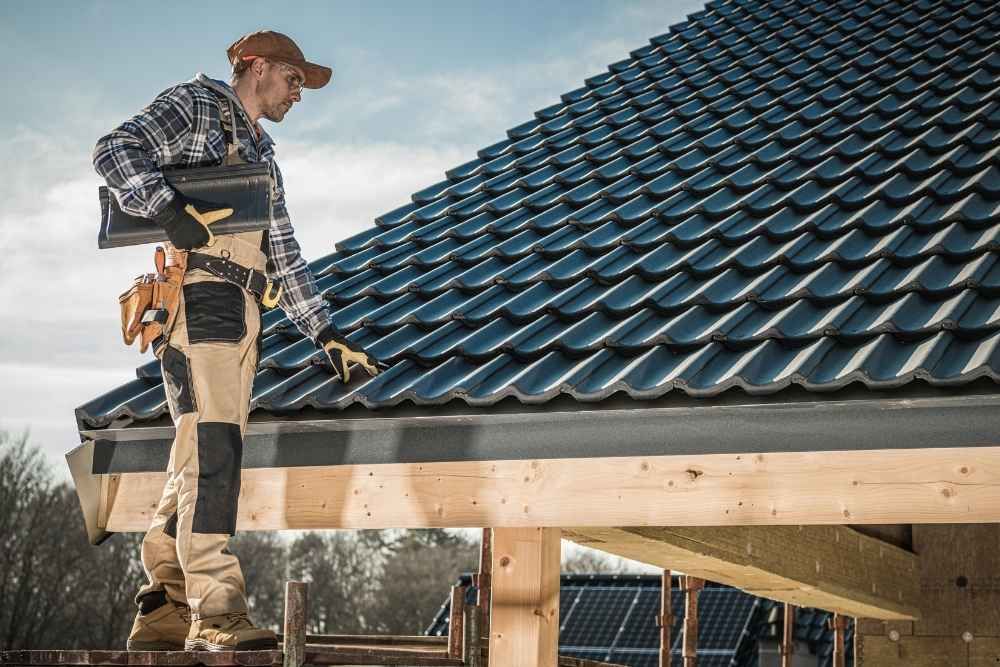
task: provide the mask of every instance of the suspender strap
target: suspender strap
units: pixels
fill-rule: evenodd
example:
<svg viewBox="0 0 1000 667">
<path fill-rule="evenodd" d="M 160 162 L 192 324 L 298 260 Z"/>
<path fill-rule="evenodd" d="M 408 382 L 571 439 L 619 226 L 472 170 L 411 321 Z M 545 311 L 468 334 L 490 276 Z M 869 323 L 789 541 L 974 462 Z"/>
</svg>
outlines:
<svg viewBox="0 0 1000 667">
<path fill-rule="evenodd" d="M 222 114 L 223 118 L 222 127 L 226 134 L 227 154 L 223 164 L 234 164 L 243 162 L 239 155 L 239 145 L 236 139 L 236 117 L 234 107 L 231 99 L 227 97 L 226 101 L 228 109 L 228 128 L 225 119 L 225 113 Z M 222 110 L 220 104 L 220 111 Z"/>
<path fill-rule="evenodd" d="M 188 270 L 193 269 L 201 269 L 217 277 L 240 286 L 253 294 L 257 300 L 261 301 L 268 284 L 266 275 L 260 272 L 224 258 L 197 252 L 188 252 L 187 265 Z"/>
</svg>

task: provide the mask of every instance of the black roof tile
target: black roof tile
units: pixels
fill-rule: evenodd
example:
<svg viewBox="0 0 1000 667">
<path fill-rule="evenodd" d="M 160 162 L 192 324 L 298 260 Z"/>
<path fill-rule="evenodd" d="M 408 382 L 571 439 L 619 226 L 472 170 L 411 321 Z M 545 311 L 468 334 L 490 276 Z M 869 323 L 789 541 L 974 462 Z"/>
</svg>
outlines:
<svg viewBox="0 0 1000 667">
<path fill-rule="evenodd" d="M 336 253 L 311 263 L 338 326 L 393 367 L 380 377 L 345 388 L 334 383 L 317 350 L 278 312 L 264 314 L 263 354 L 252 405 L 275 412 L 413 403 L 436 404 L 456 400 L 487 406 L 509 396 L 535 404 L 562 394 L 594 402 L 621 391 L 635 398 L 654 398 L 675 390 L 706 399 L 735 386 L 759 395 L 797 384 L 811 391 L 828 391 L 857 380 L 873 388 L 897 388 L 916 379 L 940 386 L 956 386 L 984 376 L 1000 382 L 998 299 L 1000 295 L 1000 57 L 1000 6 L 987 0 L 822 2 L 713 2 L 529 118 L 440 181 L 413 194 L 412 201 L 376 218 L 374 227 L 336 244 Z M 154 419 L 166 412 L 158 367 L 146 363 L 133 381 L 79 408 L 80 426 L 103 428 L 117 418 Z"/>
</svg>

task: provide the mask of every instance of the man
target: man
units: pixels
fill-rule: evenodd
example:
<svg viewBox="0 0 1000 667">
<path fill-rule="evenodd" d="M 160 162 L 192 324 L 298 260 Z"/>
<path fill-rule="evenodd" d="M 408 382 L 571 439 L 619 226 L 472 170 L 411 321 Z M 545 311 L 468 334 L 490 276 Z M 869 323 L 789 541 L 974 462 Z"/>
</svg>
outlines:
<svg viewBox="0 0 1000 667">
<path fill-rule="evenodd" d="M 320 89 L 331 79 L 331 69 L 308 62 L 290 37 L 265 30 L 241 37 L 227 51 L 233 74 L 231 86 L 202 75 L 162 92 L 149 106 L 98 141 L 93 162 L 126 213 L 155 220 L 167 233 L 168 264 L 186 266 L 179 306 L 171 328 L 152 345 L 160 359 L 169 408 L 176 430 L 168 467 L 168 479 L 141 551 L 148 582 L 135 597 L 139 608 L 128 642 L 128 650 L 231 650 L 275 648 L 275 633 L 255 627 L 248 618 L 244 579 L 237 559 L 226 547 L 235 530 L 243 440 L 259 353 L 260 316 L 258 303 L 270 278 L 280 287 L 280 306 L 301 331 L 322 346 L 341 381 L 349 381 L 349 363 L 358 363 L 371 376 L 378 372 L 377 364 L 360 347 L 347 341 L 331 323 L 328 303 L 322 298 L 296 242 L 285 205 L 283 182 L 274 157 L 274 142 L 258 123 L 260 117 L 279 123 L 301 98 L 301 88 Z M 160 168 L 239 164 L 243 162 L 267 162 L 271 169 L 273 210 L 268 231 L 210 237 L 208 225 L 231 214 L 233 210 L 185 198 L 166 183 Z"/>
</svg>

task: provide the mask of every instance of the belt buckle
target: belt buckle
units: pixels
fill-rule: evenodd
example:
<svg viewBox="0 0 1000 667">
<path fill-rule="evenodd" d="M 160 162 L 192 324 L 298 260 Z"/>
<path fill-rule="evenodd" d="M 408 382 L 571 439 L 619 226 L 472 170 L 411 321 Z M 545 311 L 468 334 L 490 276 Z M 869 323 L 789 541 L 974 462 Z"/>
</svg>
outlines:
<svg viewBox="0 0 1000 667">
<path fill-rule="evenodd" d="M 271 309 L 277 306 L 282 293 L 282 286 L 279 285 L 277 291 L 272 294 L 274 286 L 273 281 L 267 279 L 264 291 L 261 297 L 261 302 L 266 308 Z"/>
</svg>

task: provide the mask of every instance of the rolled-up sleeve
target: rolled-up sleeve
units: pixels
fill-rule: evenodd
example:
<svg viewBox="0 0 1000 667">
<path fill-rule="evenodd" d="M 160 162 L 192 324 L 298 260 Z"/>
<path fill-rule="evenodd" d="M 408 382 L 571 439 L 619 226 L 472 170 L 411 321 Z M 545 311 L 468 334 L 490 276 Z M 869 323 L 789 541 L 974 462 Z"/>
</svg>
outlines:
<svg viewBox="0 0 1000 667">
<path fill-rule="evenodd" d="M 301 253 L 300 247 L 294 237 L 294 231 L 285 204 L 283 179 L 276 163 L 272 160 L 273 175 L 275 180 L 275 196 L 273 202 L 273 218 L 270 230 L 271 262 L 271 278 L 277 280 L 283 289 L 279 305 L 302 333 L 316 340 L 321 332 L 330 326 L 329 305 L 317 289 L 313 275 Z"/>
</svg>

